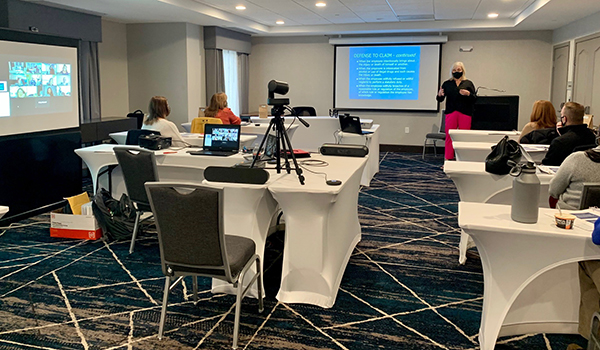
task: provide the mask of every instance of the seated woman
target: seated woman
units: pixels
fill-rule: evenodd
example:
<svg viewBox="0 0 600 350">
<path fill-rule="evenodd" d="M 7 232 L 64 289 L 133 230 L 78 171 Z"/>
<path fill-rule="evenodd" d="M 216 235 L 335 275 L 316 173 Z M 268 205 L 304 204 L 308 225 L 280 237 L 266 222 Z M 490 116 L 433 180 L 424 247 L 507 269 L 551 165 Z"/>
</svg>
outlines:
<svg viewBox="0 0 600 350">
<path fill-rule="evenodd" d="M 175 124 L 165 118 L 170 114 L 170 108 L 167 99 L 162 96 L 155 96 L 151 98 L 149 105 L 149 112 L 142 126 L 142 129 L 160 131 L 161 136 L 170 137 L 172 138 L 172 144 L 174 145 L 183 146 L 185 142 L 182 137 Z"/>
<path fill-rule="evenodd" d="M 205 109 L 204 114 L 205 117 L 214 118 L 218 118 L 222 120 L 223 124 L 230 124 L 237 125 L 241 124 L 241 119 L 232 112 L 230 108 L 227 108 L 227 95 L 222 92 L 213 95 L 210 102 L 209 106 Z"/>
<path fill-rule="evenodd" d="M 555 128 L 557 123 L 556 111 L 550 101 L 543 100 L 539 100 L 534 102 L 530 118 L 530 122 L 526 124 L 521 132 L 519 141 L 521 142 L 523 137 L 535 130 L 551 128 Z"/>
</svg>

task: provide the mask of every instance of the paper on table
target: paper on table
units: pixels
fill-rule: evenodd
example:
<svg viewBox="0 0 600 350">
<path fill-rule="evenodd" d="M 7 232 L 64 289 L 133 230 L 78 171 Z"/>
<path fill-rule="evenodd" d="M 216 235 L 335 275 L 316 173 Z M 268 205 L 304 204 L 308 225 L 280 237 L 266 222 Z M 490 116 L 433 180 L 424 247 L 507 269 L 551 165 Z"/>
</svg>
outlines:
<svg viewBox="0 0 600 350">
<path fill-rule="evenodd" d="M 542 172 L 548 174 L 555 174 L 558 170 L 559 167 L 557 166 L 552 166 L 538 165 L 538 169 Z"/>
</svg>

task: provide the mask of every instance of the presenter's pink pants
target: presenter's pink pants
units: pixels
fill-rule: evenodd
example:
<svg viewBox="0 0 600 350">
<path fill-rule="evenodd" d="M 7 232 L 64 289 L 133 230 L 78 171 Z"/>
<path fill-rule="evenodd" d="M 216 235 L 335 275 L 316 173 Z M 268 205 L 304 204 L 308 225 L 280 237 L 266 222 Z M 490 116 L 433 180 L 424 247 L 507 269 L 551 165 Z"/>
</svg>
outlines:
<svg viewBox="0 0 600 350">
<path fill-rule="evenodd" d="M 446 115 L 445 126 L 446 139 L 445 140 L 445 159 L 454 159 L 455 157 L 454 150 L 451 139 L 449 133 L 449 129 L 454 129 L 471 130 L 471 123 L 472 117 L 457 111 L 451 113 Z"/>
</svg>

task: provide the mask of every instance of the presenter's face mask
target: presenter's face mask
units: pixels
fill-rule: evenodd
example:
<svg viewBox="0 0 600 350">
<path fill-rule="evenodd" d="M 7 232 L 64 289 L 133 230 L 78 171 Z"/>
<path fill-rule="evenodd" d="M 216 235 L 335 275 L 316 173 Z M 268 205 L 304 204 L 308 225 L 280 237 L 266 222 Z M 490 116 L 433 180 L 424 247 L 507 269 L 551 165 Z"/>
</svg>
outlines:
<svg viewBox="0 0 600 350">
<path fill-rule="evenodd" d="M 462 71 L 454 71 L 452 74 L 455 79 L 458 79 L 462 77 L 463 73 Z"/>
</svg>

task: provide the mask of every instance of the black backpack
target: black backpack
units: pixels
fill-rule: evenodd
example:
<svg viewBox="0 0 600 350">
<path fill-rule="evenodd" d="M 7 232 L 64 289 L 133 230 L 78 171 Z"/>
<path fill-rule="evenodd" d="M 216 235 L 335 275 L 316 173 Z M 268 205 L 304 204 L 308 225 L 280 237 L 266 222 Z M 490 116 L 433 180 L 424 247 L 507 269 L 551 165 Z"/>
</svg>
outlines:
<svg viewBox="0 0 600 350">
<path fill-rule="evenodd" d="M 119 200 L 114 199 L 108 191 L 103 188 L 98 191 L 94 197 L 92 205 L 94 213 L 99 225 L 102 229 L 105 236 L 112 240 L 120 240 L 131 239 L 136 217 L 136 211 L 134 205 L 126 194 L 123 194 Z"/>
</svg>

